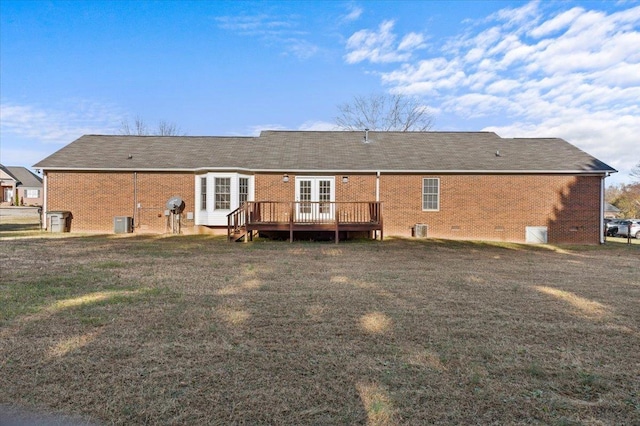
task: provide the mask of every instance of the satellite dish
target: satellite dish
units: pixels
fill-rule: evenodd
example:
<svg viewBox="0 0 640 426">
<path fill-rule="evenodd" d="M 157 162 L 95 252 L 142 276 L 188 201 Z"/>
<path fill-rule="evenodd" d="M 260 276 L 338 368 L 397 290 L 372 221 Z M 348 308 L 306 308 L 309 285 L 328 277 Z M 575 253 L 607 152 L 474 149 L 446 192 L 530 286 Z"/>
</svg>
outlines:
<svg viewBox="0 0 640 426">
<path fill-rule="evenodd" d="M 185 208 L 185 204 L 181 197 L 177 196 L 172 196 L 166 203 L 166 205 L 167 209 L 174 213 L 178 214 L 182 212 Z"/>
</svg>

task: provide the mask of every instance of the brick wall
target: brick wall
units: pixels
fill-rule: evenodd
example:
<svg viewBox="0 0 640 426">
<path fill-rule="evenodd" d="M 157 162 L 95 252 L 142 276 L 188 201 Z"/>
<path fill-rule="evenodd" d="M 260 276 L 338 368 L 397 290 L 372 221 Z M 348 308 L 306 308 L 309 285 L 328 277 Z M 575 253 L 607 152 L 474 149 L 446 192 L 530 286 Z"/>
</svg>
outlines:
<svg viewBox="0 0 640 426">
<path fill-rule="evenodd" d="M 548 242 L 553 243 L 598 243 L 600 230 L 599 206 L 600 194 L 600 178 L 550 175 L 537 176 L 515 175 L 465 175 L 417 176 L 381 175 L 380 195 L 383 206 L 386 235 L 410 235 L 413 224 L 422 223 L 429 225 L 428 236 L 436 238 L 496 240 L 511 241 L 524 241 L 526 226 L 548 226 Z M 440 177 L 440 211 L 422 211 L 422 180 L 426 177 Z"/>
<path fill-rule="evenodd" d="M 335 175 L 335 200 L 339 202 L 348 201 L 375 201 L 376 193 L 375 194 L 376 179 L 375 175 L 352 175 L 342 174 L 340 175 Z M 289 182 L 283 182 L 283 174 L 259 174 L 255 176 L 255 196 L 256 200 L 280 201 L 293 201 L 295 198 L 295 174 L 289 174 Z M 342 182 L 342 176 L 348 176 L 349 180 L 346 184 Z"/>
<path fill-rule="evenodd" d="M 73 217 L 71 227 L 71 231 L 86 232 L 113 232 L 113 221 L 115 216 L 134 216 L 134 224 L 137 232 L 167 232 L 167 219 L 164 214 L 166 200 L 175 195 L 182 197 L 186 206 L 182 218 L 182 230 L 186 233 L 193 232 L 193 220 L 186 220 L 186 212 L 194 212 L 194 175 L 189 173 L 162 173 L 138 172 L 135 178 L 133 172 L 62 172 L 48 171 L 47 175 L 47 211 L 66 210 L 71 211 Z"/>
<path fill-rule="evenodd" d="M 553 175 L 532 176 L 518 175 L 383 175 L 380 179 L 380 199 L 383 203 L 385 235 L 409 236 L 414 225 L 420 223 L 429 225 L 429 237 L 438 238 L 524 241 L 526 226 L 547 226 L 549 243 L 598 243 L 600 238 L 599 202 L 600 198 L 600 178 Z M 124 173 L 47 172 L 48 189 L 47 210 L 69 210 L 73 213 L 72 231 L 113 232 L 113 216 L 134 216 L 137 232 L 166 232 L 165 201 L 175 194 L 185 199 L 186 207 L 183 217 L 183 233 L 194 232 L 193 221 L 186 221 L 186 212 L 194 211 L 194 175 L 189 173 L 137 173 L 137 209 L 134 197 L 134 177 L 132 172 Z M 364 175 L 335 175 L 336 201 L 375 201 L 376 176 L 372 174 Z M 281 173 L 255 175 L 255 200 L 292 201 L 295 197 L 295 174 L 289 174 L 289 182 L 283 182 Z M 440 177 L 440 210 L 433 212 L 422 211 L 422 179 L 426 177 Z M 343 183 L 341 176 L 349 176 L 349 183 Z"/>
<path fill-rule="evenodd" d="M 289 182 L 283 182 L 283 174 L 257 174 L 254 181 L 255 201 L 284 201 L 288 202 L 295 200 L 295 175 L 289 173 Z"/>
</svg>

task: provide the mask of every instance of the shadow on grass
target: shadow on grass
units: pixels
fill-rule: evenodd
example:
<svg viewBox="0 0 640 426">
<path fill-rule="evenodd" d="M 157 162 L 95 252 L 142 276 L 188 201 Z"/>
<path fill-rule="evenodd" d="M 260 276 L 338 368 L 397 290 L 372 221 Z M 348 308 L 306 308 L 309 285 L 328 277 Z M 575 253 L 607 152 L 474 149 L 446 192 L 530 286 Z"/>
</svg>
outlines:
<svg viewBox="0 0 640 426">
<path fill-rule="evenodd" d="M 626 245 L 635 245 L 640 246 L 640 239 L 632 238 L 631 237 L 630 242 L 627 238 L 623 237 L 606 237 L 606 241 L 605 244 L 611 244 L 615 246 Z"/>
<path fill-rule="evenodd" d="M 13 232 L 36 231 L 40 231 L 40 223 L 28 223 L 24 224 L 18 223 L 5 223 L 0 225 L 0 232 Z"/>
<path fill-rule="evenodd" d="M 395 242 L 401 242 L 404 244 L 422 246 L 426 248 L 432 247 L 437 248 L 443 248 L 461 250 L 496 249 L 500 249 L 516 251 L 548 251 L 553 246 L 545 245 L 536 245 L 519 243 L 496 241 L 453 240 L 432 238 L 424 239 L 401 237 L 390 237 L 384 241 L 392 244 Z"/>
</svg>

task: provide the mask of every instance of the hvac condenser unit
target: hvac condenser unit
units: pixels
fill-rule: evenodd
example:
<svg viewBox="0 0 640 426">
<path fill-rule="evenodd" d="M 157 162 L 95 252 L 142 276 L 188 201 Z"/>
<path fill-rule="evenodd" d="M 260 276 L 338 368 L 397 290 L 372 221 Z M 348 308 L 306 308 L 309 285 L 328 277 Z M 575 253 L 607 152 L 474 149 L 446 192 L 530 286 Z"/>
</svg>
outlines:
<svg viewBox="0 0 640 426">
<path fill-rule="evenodd" d="M 118 216 L 114 218 L 114 233 L 118 234 L 119 233 L 133 233 L 133 218 L 124 216 Z"/>
</svg>

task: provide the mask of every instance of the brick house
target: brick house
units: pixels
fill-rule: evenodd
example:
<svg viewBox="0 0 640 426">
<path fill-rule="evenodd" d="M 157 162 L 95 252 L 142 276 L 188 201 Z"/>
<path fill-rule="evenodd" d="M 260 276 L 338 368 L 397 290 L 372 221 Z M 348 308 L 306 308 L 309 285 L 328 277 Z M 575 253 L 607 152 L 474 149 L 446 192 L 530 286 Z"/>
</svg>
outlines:
<svg viewBox="0 0 640 426">
<path fill-rule="evenodd" d="M 4 166 L 0 164 L 0 205 L 42 206 L 43 202 L 43 189 L 42 179 L 24 167 L 16 166 Z"/>
<path fill-rule="evenodd" d="M 230 226 L 237 232 L 280 232 L 292 234 L 306 230 L 334 232 L 336 240 L 354 233 L 460 239 L 595 244 L 603 240 L 604 178 L 616 170 L 563 140 L 555 138 L 502 138 L 491 132 L 355 132 L 264 131 L 257 137 L 83 136 L 35 165 L 44 171 L 45 211 L 64 210 L 72 212 L 72 231 L 113 232 L 114 217 L 133 217 L 134 232 L 168 232 L 174 224 L 165 202 L 174 195 L 183 198 L 185 209 L 178 215 L 181 233 L 228 232 Z"/>
</svg>

